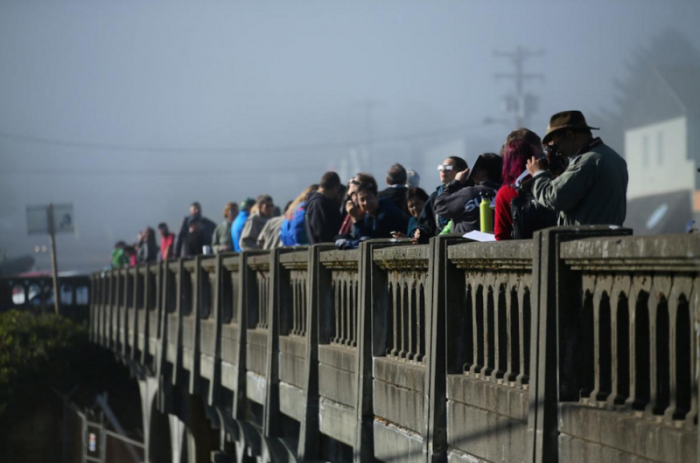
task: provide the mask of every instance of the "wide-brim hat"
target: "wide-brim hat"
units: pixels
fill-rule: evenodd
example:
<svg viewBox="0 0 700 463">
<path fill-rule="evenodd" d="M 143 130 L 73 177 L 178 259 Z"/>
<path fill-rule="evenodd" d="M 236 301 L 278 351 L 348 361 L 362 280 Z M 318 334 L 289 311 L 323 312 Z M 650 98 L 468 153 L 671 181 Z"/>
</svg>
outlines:
<svg viewBox="0 0 700 463">
<path fill-rule="evenodd" d="M 580 111 L 572 110 L 574 111 L 565 111 L 557 113 L 550 118 L 550 122 L 547 128 L 546 134 L 542 140 L 543 145 L 549 143 L 555 133 L 565 130 L 579 130 L 584 129 L 595 130 L 599 130 L 599 128 L 588 126 L 584 116 Z"/>
</svg>

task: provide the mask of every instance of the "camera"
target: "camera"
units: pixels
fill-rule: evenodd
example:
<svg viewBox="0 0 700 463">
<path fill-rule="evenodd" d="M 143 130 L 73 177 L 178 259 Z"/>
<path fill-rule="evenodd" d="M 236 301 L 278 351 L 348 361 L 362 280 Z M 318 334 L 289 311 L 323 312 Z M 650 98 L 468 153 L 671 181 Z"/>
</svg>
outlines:
<svg viewBox="0 0 700 463">
<path fill-rule="evenodd" d="M 543 155 L 538 159 L 543 165 L 543 167 L 549 170 L 553 175 L 557 176 L 564 172 L 564 171 L 568 165 L 568 161 L 565 156 L 558 152 L 551 146 L 545 146 L 545 150 Z"/>
</svg>

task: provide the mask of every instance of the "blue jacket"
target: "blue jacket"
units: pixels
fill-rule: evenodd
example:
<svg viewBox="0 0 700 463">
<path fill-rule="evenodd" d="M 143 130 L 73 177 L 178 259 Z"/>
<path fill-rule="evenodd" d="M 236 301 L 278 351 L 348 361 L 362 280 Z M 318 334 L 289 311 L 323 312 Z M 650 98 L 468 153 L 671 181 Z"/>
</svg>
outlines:
<svg viewBox="0 0 700 463">
<path fill-rule="evenodd" d="M 306 202 L 302 202 L 294 212 L 291 219 L 284 219 L 281 230 L 280 237 L 283 246 L 307 245 L 308 241 L 306 231 L 305 221 L 306 209 L 305 211 Z"/>
<path fill-rule="evenodd" d="M 245 211 L 241 211 L 233 222 L 231 226 L 231 235 L 234 248 L 236 252 L 241 252 L 240 244 L 239 243 L 242 231 L 247 220 L 251 212 L 243 210 Z"/>
</svg>

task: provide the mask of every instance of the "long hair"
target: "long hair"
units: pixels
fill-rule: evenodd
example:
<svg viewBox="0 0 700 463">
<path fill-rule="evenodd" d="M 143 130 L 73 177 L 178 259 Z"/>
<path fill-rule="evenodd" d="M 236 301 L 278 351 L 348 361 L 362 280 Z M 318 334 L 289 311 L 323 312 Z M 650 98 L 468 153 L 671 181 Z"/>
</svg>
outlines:
<svg viewBox="0 0 700 463">
<path fill-rule="evenodd" d="M 307 197 L 311 192 L 316 192 L 320 186 L 317 184 L 312 184 L 303 190 L 289 205 L 285 210 L 284 214 L 287 219 L 291 220 L 296 210 L 301 203 L 305 201 Z"/>
<path fill-rule="evenodd" d="M 508 142 L 505 147 L 504 151 L 502 173 L 502 179 L 504 184 L 512 184 L 521 174 L 525 170 L 527 161 L 529 159 L 537 154 L 531 144 L 526 139 L 522 138 Z"/>
</svg>

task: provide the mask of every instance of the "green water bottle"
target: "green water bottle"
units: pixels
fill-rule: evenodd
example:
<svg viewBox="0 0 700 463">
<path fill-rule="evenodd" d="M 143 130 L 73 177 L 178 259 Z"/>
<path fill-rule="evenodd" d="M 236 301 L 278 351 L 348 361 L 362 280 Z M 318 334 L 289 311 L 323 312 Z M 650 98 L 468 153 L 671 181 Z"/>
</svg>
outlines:
<svg viewBox="0 0 700 463">
<path fill-rule="evenodd" d="M 482 197 L 480 205 L 480 231 L 487 233 L 493 233 L 493 212 L 490 205 L 490 201 L 486 197 Z"/>
</svg>

